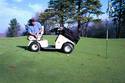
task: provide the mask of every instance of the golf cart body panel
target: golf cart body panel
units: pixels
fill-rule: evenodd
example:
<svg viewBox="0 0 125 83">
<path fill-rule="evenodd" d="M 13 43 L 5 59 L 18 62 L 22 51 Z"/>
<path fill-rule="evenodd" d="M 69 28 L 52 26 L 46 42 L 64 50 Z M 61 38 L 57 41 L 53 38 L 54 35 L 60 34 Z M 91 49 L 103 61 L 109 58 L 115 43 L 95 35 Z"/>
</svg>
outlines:
<svg viewBox="0 0 125 83">
<path fill-rule="evenodd" d="M 61 49 L 62 47 L 65 43 L 69 42 L 74 45 L 76 44 L 64 36 L 63 35 L 59 35 L 56 41 L 55 46 L 56 49 Z"/>
<path fill-rule="evenodd" d="M 37 41 L 40 43 L 41 47 L 41 48 L 45 48 L 49 46 L 48 43 L 48 41 L 46 40 L 40 40 L 42 41 Z"/>
<path fill-rule="evenodd" d="M 42 49 L 43 48 L 47 48 L 49 45 L 48 46 L 48 41 L 46 40 L 40 40 L 42 41 L 37 41 L 40 45 Z M 34 41 L 30 41 L 28 45 L 28 47 L 31 43 L 36 41 L 37 40 L 32 40 Z"/>
</svg>

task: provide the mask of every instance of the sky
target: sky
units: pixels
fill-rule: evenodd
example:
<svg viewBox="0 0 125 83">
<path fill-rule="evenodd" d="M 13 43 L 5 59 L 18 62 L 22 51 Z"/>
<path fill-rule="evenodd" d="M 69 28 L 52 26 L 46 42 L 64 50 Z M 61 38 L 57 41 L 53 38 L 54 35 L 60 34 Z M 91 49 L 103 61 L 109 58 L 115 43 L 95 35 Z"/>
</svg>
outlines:
<svg viewBox="0 0 125 83">
<path fill-rule="evenodd" d="M 7 27 L 9 27 L 9 23 L 11 19 L 16 18 L 18 22 L 19 22 L 22 27 L 24 27 L 24 26 L 30 18 L 34 17 L 37 12 L 41 12 L 41 11 L 43 12 L 48 6 L 48 4 L 49 0 L 0 0 L 0 33 L 3 33 L 7 31 Z M 107 8 L 107 6 L 108 0 L 101 0 L 102 6 L 103 4 L 102 10 L 105 12 Z M 99 17 L 103 19 L 107 18 L 107 15 L 106 14 L 103 15 Z"/>
</svg>

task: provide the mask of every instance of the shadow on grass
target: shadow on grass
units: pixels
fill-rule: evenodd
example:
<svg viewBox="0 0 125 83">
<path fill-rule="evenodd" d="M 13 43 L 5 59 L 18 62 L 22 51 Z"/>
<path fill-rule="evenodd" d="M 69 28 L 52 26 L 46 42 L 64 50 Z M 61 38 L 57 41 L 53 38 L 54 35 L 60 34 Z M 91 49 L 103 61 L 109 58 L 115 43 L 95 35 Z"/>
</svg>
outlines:
<svg viewBox="0 0 125 83">
<path fill-rule="evenodd" d="M 40 51 L 51 52 L 57 52 L 64 53 L 60 50 L 54 49 L 42 49 L 41 47 Z M 17 47 L 25 50 L 30 51 L 28 48 L 28 46 L 15 46 Z"/>
<path fill-rule="evenodd" d="M 28 47 L 26 46 L 16 46 L 16 47 L 26 50 L 28 50 Z"/>
</svg>

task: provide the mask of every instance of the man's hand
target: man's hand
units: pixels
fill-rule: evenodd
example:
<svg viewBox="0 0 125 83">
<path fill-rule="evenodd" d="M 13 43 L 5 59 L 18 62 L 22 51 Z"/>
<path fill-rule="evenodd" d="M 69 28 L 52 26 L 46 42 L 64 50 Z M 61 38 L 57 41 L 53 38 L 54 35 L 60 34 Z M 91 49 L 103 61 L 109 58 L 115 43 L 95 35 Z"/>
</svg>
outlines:
<svg viewBox="0 0 125 83">
<path fill-rule="evenodd" d="M 33 37 L 37 39 L 39 37 L 37 35 L 33 35 L 35 36 Z"/>
<path fill-rule="evenodd" d="M 37 39 L 37 34 L 29 33 L 30 35 Z"/>
</svg>

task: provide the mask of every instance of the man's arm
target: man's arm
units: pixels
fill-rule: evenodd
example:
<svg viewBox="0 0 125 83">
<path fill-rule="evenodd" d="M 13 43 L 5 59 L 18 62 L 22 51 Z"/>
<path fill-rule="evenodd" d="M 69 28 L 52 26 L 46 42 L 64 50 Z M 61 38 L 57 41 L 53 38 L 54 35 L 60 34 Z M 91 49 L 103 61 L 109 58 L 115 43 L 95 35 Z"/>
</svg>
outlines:
<svg viewBox="0 0 125 83">
<path fill-rule="evenodd" d="M 41 26 L 40 30 L 39 31 L 40 34 L 44 34 L 44 26 Z"/>
<path fill-rule="evenodd" d="M 42 26 L 39 22 L 37 23 L 39 30 L 38 34 L 44 34 L 44 26 Z"/>
<path fill-rule="evenodd" d="M 32 32 L 28 25 L 25 25 L 25 27 L 26 27 L 28 31 L 28 35 L 34 36 L 36 39 L 36 34 L 32 33 Z"/>
</svg>

